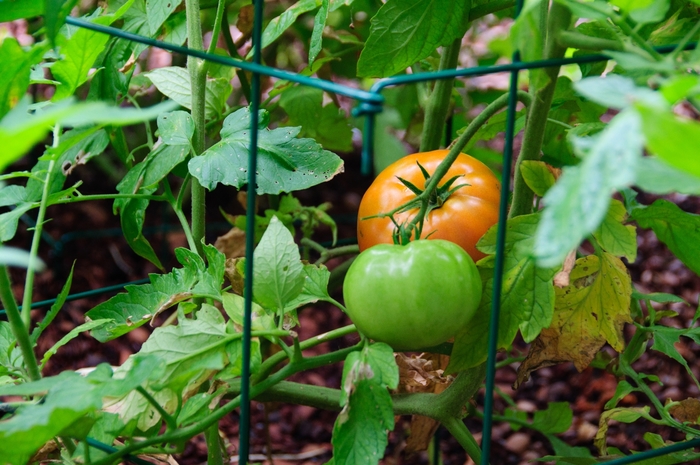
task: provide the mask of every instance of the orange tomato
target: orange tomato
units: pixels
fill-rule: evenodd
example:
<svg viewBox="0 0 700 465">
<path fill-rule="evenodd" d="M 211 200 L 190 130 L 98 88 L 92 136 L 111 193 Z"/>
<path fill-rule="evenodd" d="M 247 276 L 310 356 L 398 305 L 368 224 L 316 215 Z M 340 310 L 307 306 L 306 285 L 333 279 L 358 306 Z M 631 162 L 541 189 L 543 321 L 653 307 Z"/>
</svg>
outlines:
<svg viewBox="0 0 700 465">
<path fill-rule="evenodd" d="M 487 166 L 478 160 L 466 154 L 460 154 L 442 179 L 440 186 L 456 175 L 461 175 L 451 186 L 466 185 L 453 192 L 442 204 L 433 208 L 425 218 L 421 238 L 448 240 L 459 245 L 476 261 L 486 256 L 475 248 L 477 242 L 489 228 L 497 222 L 500 197 L 500 182 Z M 357 234 L 360 252 L 378 244 L 392 244 L 395 227 L 390 218 L 366 218 L 382 213 L 386 213 L 415 198 L 415 194 L 397 178 L 403 178 L 422 190 L 426 183 L 418 163 L 432 175 L 440 163 L 448 154 L 448 150 L 437 150 L 406 156 L 389 166 L 379 174 L 363 196 L 359 209 Z M 411 220 L 418 212 L 417 208 L 393 215 L 399 225 Z"/>
</svg>

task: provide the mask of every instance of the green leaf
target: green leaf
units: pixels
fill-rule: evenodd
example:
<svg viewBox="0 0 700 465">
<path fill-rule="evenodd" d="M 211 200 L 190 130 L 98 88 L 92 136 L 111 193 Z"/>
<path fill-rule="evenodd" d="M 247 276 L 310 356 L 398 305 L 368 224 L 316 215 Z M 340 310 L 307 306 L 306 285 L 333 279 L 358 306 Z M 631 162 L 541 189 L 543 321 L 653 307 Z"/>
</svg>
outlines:
<svg viewBox="0 0 700 465">
<path fill-rule="evenodd" d="M 25 213 L 32 208 L 32 204 L 21 204 L 12 210 L 6 213 L 0 214 L 0 242 L 6 242 L 12 239 L 15 235 L 20 217 Z"/>
<path fill-rule="evenodd" d="M 526 160 L 520 163 L 520 171 L 526 183 L 538 197 L 543 197 L 548 189 L 553 186 L 556 180 L 553 173 L 544 162 L 531 160 Z"/>
<path fill-rule="evenodd" d="M 628 109 L 615 116 L 605 130 L 593 137 L 583 138 L 574 138 L 574 147 L 584 158 L 579 165 L 566 167 L 557 182 L 547 193 L 543 199 L 546 206 L 543 211 L 542 220 L 536 234 L 535 251 L 539 265 L 544 267 L 560 265 L 569 251 L 577 247 L 586 236 L 596 230 L 604 218 L 613 192 L 629 185 L 633 182 L 637 161 L 642 157 L 642 141 L 640 133 L 640 121 L 636 113 Z"/>
<path fill-rule="evenodd" d="M 280 128 L 271 130 L 260 128 L 258 138 L 257 184 L 256 193 L 261 194 L 276 194 L 304 189 L 329 180 L 344 169 L 342 160 L 334 154 L 324 150 L 313 140 L 295 138 L 301 128 Z M 222 140 L 210 148 L 201 155 L 190 160 L 188 164 L 189 172 L 200 181 L 203 186 L 211 190 L 219 183 L 240 188 L 248 182 L 248 159 L 250 139 L 250 113 L 247 107 L 234 112 L 225 119 L 221 133 Z M 267 113 L 261 110 L 260 127 L 264 127 L 267 120 Z"/>
<path fill-rule="evenodd" d="M 39 338 L 43 332 L 52 322 L 64 304 L 70 292 L 70 288 L 72 284 L 73 273 L 74 269 L 74 264 L 73 264 L 70 272 L 59 294 L 49 310 L 41 321 L 34 329 L 31 334 L 30 339 L 32 346 L 36 345 Z"/>
<path fill-rule="evenodd" d="M 30 253 L 22 249 L 0 245 L 0 266 L 5 266 L 25 268 L 29 268 L 31 263 L 31 257 Z M 46 265 L 41 259 L 35 258 L 35 262 L 33 268 L 36 271 L 43 271 Z"/>
<path fill-rule="evenodd" d="M 621 110 L 630 107 L 636 102 L 645 102 L 651 106 L 663 108 L 667 106 L 661 94 L 646 87 L 638 87 L 631 78 L 612 74 L 605 77 L 591 77 L 580 80 L 573 84 L 575 90 L 588 99 L 606 107 Z"/>
<path fill-rule="evenodd" d="M 303 264 L 304 283 L 300 293 L 297 297 L 287 302 L 285 310 L 285 313 L 293 310 L 305 305 L 319 301 L 319 300 L 328 301 L 332 300 L 328 292 L 328 284 L 330 276 L 330 271 L 323 265 Z"/>
<path fill-rule="evenodd" d="M 610 206 L 605 217 L 597 230 L 591 233 L 601 247 L 606 251 L 618 257 L 626 257 L 631 264 L 636 260 L 637 250 L 637 240 L 636 227 L 632 225 L 627 225 L 623 224 L 627 218 L 627 212 L 623 203 L 615 199 L 611 199 Z"/>
<path fill-rule="evenodd" d="M 194 122 L 191 116 L 188 112 L 180 111 L 173 112 L 164 114 L 159 116 L 157 122 L 160 136 L 164 144 L 171 145 L 182 145 L 191 146 L 191 142 L 194 132 Z"/>
<path fill-rule="evenodd" d="M 380 343 L 366 346 L 359 352 L 352 352 L 347 356 L 343 372 L 341 402 L 343 408 L 334 425 L 332 441 L 333 447 L 333 459 L 335 464 L 369 465 L 378 464 L 383 455 L 388 442 L 387 433 L 394 428 L 392 401 L 387 388 L 396 388 L 399 380 L 399 374 L 392 350 L 388 345 Z"/>
<path fill-rule="evenodd" d="M 671 251 L 687 266 L 697 274 L 700 274 L 700 249 L 698 245 L 700 240 L 700 216 L 684 212 L 676 205 L 666 200 L 659 199 L 646 208 L 640 208 L 632 211 L 632 218 L 643 228 L 651 228 L 659 239 L 668 246 Z"/>
<path fill-rule="evenodd" d="M 556 434 L 566 432 L 572 424 L 573 416 L 573 412 L 568 402 L 550 402 L 545 410 L 537 410 L 534 414 L 532 425 L 533 428 L 545 434 Z"/>
<path fill-rule="evenodd" d="M 6 167 L 20 158 L 45 137 L 53 124 L 59 122 L 66 126 L 82 126 L 96 124 L 110 124 L 116 126 L 122 126 L 155 119 L 160 113 L 173 110 L 173 102 L 169 101 L 144 109 L 111 107 L 101 102 L 96 102 L 75 104 L 71 101 L 65 100 L 59 104 L 50 106 L 48 110 L 32 115 L 28 112 L 28 99 L 24 99 L 21 103 L 14 107 L 0 122 L 0 138 L 3 142 L 3 150 L 0 154 L 0 172 L 4 171 Z"/>
<path fill-rule="evenodd" d="M 615 15 L 614 9 L 606 1 L 600 0 L 587 1 L 573 0 L 555 0 L 559 3 L 566 5 L 571 11 L 573 15 L 578 17 L 599 20 L 607 20 Z"/>
<path fill-rule="evenodd" d="M 298 248 L 290 232 L 277 217 L 273 217 L 260 242 L 254 252 L 253 294 L 256 301 L 265 308 L 279 312 L 283 311 L 289 302 L 298 297 L 305 283 L 305 276 Z"/>
<path fill-rule="evenodd" d="M 44 0 L 0 0 L 0 22 L 7 22 L 25 18 L 30 18 L 42 15 L 44 11 Z"/>
<path fill-rule="evenodd" d="M 40 61 L 46 48 L 43 46 L 35 45 L 28 51 L 24 51 L 15 38 L 6 37 L 0 45 L 0 62 L 3 63 L 3 71 L 0 75 L 0 119 L 2 119 L 25 95 L 30 83 L 30 71 L 32 66 Z M 0 5 L 0 9 L 4 8 Z"/>
<path fill-rule="evenodd" d="M 155 69 L 144 74 L 156 87 L 161 93 L 186 108 L 191 109 L 191 95 L 190 74 L 185 68 L 173 66 L 160 68 Z M 220 78 L 206 80 L 205 105 L 205 117 L 207 120 L 215 118 L 221 115 L 225 106 L 225 103 L 231 92 L 232 88 L 228 80 Z"/>
<path fill-rule="evenodd" d="M 188 157 L 191 147 L 191 139 L 194 129 L 191 117 L 186 112 L 178 111 L 158 116 L 158 127 L 164 142 L 148 154 L 144 161 L 134 166 L 117 186 L 117 191 L 123 194 L 153 194 L 156 190 L 159 183 L 178 165 Z M 145 213 L 150 201 L 146 199 L 132 198 L 119 198 L 114 201 L 114 211 L 119 213 L 121 225 L 125 238 L 132 249 L 139 255 L 149 260 L 159 268 L 163 269 L 161 262 L 149 242 L 143 234 L 143 227 L 145 220 Z"/>
<path fill-rule="evenodd" d="M 665 303 L 679 303 L 688 304 L 684 299 L 680 297 L 673 294 L 663 293 L 651 293 L 647 294 L 641 293 L 635 289 L 633 292 L 632 297 L 639 300 L 649 300 L 654 302 Z"/>
<path fill-rule="evenodd" d="M 196 319 L 185 318 L 180 320 L 177 325 L 156 328 L 135 357 L 139 358 L 148 355 L 154 355 L 165 362 L 165 370 L 159 377 L 156 384 L 159 390 L 165 387 L 176 390 L 201 377 L 202 372 L 222 369 L 228 361 L 225 340 L 231 336 L 227 331 L 225 321 L 219 310 L 209 304 L 203 304 L 196 314 Z"/>
<path fill-rule="evenodd" d="M 519 50 L 524 61 L 531 61 L 538 60 L 543 58 L 543 34 L 545 33 L 540 26 L 540 6 L 543 0 L 526 0 L 522 10 L 512 27 L 510 35 L 511 42 L 513 50 Z"/>
<path fill-rule="evenodd" d="M 209 261 L 209 268 L 205 265 L 204 261 L 195 253 L 183 248 L 176 249 L 176 257 L 184 267 L 164 275 L 150 274 L 151 283 L 142 285 L 131 285 L 125 286 L 126 293 L 121 293 L 88 311 L 86 317 L 93 319 L 112 319 L 113 322 L 92 331 L 92 336 L 103 342 L 116 338 L 144 324 L 163 311 L 180 302 L 197 297 L 205 297 L 220 300 L 220 288 L 223 281 L 224 264 L 225 258 L 213 246 L 205 245 L 204 249 Z"/>
<path fill-rule="evenodd" d="M 318 7 L 322 0 L 300 0 L 287 9 L 287 10 L 277 17 L 272 19 L 265 28 L 262 35 L 262 47 L 265 48 L 282 35 L 289 27 L 293 25 L 301 14 L 314 10 Z M 252 49 L 246 58 L 252 57 L 253 51 Z"/>
<path fill-rule="evenodd" d="M 289 114 L 288 126 L 302 126 L 301 135 L 312 138 L 328 150 L 335 150 L 343 152 L 348 152 L 352 150 L 352 132 L 347 115 L 332 102 L 323 107 L 323 90 L 305 86 L 296 86 L 287 89 L 280 96 L 280 106 Z"/>
<path fill-rule="evenodd" d="M 155 36 L 159 33 L 160 28 L 170 15 L 180 4 L 181 2 L 174 0 L 146 0 L 146 7 L 147 19 L 151 32 L 151 36 Z"/>
<path fill-rule="evenodd" d="M 652 346 L 652 349 L 663 353 L 676 361 L 682 365 L 698 387 L 700 387 L 698 380 L 685 359 L 678 351 L 675 346 L 675 344 L 680 342 L 680 336 L 684 336 L 690 329 L 682 328 L 683 329 L 661 326 L 653 326 L 653 334 L 654 342 Z"/>
<path fill-rule="evenodd" d="M 641 116 L 643 133 L 646 138 L 646 146 L 648 150 L 672 166 L 691 174 L 700 177 L 700 159 L 696 157 L 689 157 L 688 154 L 693 153 L 700 142 L 700 123 L 693 120 L 678 117 L 669 111 L 663 113 L 657 109 L 639 105 L 637 108 Z"/>
<path fill-rule="evenodd" d="M 554 309 L 554 290 L 552 279 L 556 271 L 556 268 L 537 268 L 533 254 L 534 236 L 541 214 L 522 215 L 508 220 L 505 245 L 505 257 L 501 306 L 498 336 L 498 348 L 509 347 L 519 330 L 527 342 L 535 339 L 542 329 L 550 326 Z M 477 365 L 485 360 L 487 354 L 489 327 L 489 318 L 492 302 L 493 270 L 486 267 L 482 259 L 479 268 L 484 286 L 479 309 L 466 330 L 456 336 L 447 372 L 454 373 Z M 495 254 L 497 229 L 494 225 L 482 238 L 477 245 L 478 250 L 488 254 Z"/>
<path fill-rule="evenodd" d="M 109 39 L 109 35 L 83 28 L 78 28 L 69 39 L 61 35 L 57 39 L 62 58 L 51 67 L 52 74 L 55 80 L 61 83 L 57 88 L 52 100 L 59 101 L 74 94 L 75 90 L 87 80 L 90 71 Z M 112 17 L 99 17 L 92 20 L 95 24 L 108 25 L 112 22 Z"/>
<path fill-rule="evenodd" d="M 42 370 L 50 358 L 63 346 L 80 335 L 80 333 L 96 328 L 105 324 L 112 320 L 102 319 L 89 321 L 74 328 L 57 342 L 49 349 L 45 352 L 41 362 L 41 368 Z"/>
<path fill-rule="evenodd" d="M 372 19 L 370 34 L 361 53 L 357 66 L 358 75 L 364 77 L 387 77 L 398 73 L 417 62 L 429 56 L 440 46 L 448 45 L 458 38 L 463 36 L 469 26 L 469 15 L 471 8 L 471 0 L 388 0 Z"/>
<path fill-rule="evenodd" d="M 227 292 L 222 294 L 222 301 L 224 309 L 231 320 L 237 325 L 242 327 L 244 322 L 244 306 L 245 300 L 242 296 Z M 278 329 L 272 314 L 256 303 L 252 302 L 252 321 L 251 328 L 253 331 L 260 330 L 267 330 Z"/>
<path fill-rule="evenodd" d="M 655 23 L 663 20 L 670 6 L 670 0 L 614 0 L 610 2 L 617 6 L 630 16 L 636 23 L 640 24 Z"/>
<path fill-rule="evenodd" d="M 632 392 L 639 390 L 633 386 L 625 380 L 620 380 L 617 385 L 616 390 L 613 396 L 605 405 L 605 409 L 610 409 L 615 407 L 620 400 Z"/>
<path fill-rule="evenodd" d="M 44 378 L 38 381 L 23 384 L 0 387 L 0 396 L 12 395 L 29 396 L 47 393 L 42 402 L 32 403 L 19 408 L 13 416 L 0 423 L 0 455 L 5 462 L 15 465 L 23 465 L 43 445 L 56 436 L 83 430 L 93 421 L 89 415 L 103 407 L 103 396 L 123 395 L 143 383 L 157 371 L 158 360 L 149 358 L 136 365 L 122 379 L 112 378 L 112 369 L 105 364 L 99 366 L 86 377 L 71 371 L 65 371 L 57 376 Z"/>
<path fill-rule="evenodd" d="M 551 435 L 546 435 L 551 444 L 557 457 L 564 460 L 557 461 L 557 464 L 573 464 L 590 465 L 598 463 L 593 457 L 590 451 L 587 447 L 572 447 L 567 444 L 555 436 Z M 569 458 L 581 458 L 589 461 L 570 461 Z M 553 460 L 555 457 L 548 456 L 541 459 Z"/>
<path fill-rule="evenodd" d="M 620 259 L 602 251 L 600 258 L 596 255 L 591 255 L 578 259 L 570 275 L 571 284 L 562 288 L 555 287 L 556 297 L 556 306 L 551 326 L 543 330 L 531 346 L 527 356 L 518 369 L 516 387 L 525 381 L 533 370 L 559 363 L 571 361 L 580 372 L 589 365 L 600 348 L 607 342 L 616 351 L 621 352 L 624 348 L 624 338 L 622 332 L 625 323 L 631 322 L 630 309 L 632 285 L 628 270 Z"/>
<path fill-rule="evenodd" d="M 309 51 L 309 56 L 308 61 L 310 66 L 312 65 L 322 48 L 322 36 L 326 23 L 328 15 L 330 3 L 330 0 L 322 0 L 321 6 L 314 19 L 314 24 L 311 37 Z"/>
<path fill-rule="evenodd" d="M 556 270 L 555 268 L 536 268 L 534 253 L 535 235 L 540 219 L 540 214 L 530 214 L 511 219 L 507 223 L 504 253 L 508 254 L 504 264 L 504 275 L 501 308 L 501 316 L 499 324 L 499 341 L 509 345 L 517 330 L 520 330 L 526 342 L 530 342 L 538 335 L 541 329 L 549 326 L 554 308 L 554 291 L 551 281 Z M 496 245 L 497 227 L 495 226 L 488 230 L 476 246 L 484 253 L 495 255 Z"/>
<path fill-rule="evenodd" d="M 637 168 L 635 184 L 644 191 L 655 194 L 667 194 L 676 192 L 681 194 L 700 195 L 700 177 L 689 173 L 684 170 L 677 169 L 666 162 L 656 157 L 644 157 L 639 160 Z"/>
</svg>

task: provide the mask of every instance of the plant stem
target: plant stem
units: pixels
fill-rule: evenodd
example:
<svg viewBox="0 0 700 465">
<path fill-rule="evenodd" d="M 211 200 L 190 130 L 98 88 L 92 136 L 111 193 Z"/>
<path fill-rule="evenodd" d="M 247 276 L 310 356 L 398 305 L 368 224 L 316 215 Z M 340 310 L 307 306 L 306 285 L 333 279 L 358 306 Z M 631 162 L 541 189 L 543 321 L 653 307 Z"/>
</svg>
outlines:
<svg viewBox="0 0 700 465">
<path fill-rule="evenodd" d="M 643 50 L 648 53 L 650 57 L 657 61 L 663 61 L 663 56 L 658 52 L 641 37 L 636 30 L 633 29 L 629 24 L 627 18 L 616 16 L 611 18 L 613 22 Z"/>
<path fill-rule="evenodd" d="M 187 66 L 190 74 L 191 86 L 191 112 L 194 123 L 194 132 L 192 142 L 195 155 L 199 155 L 205 150 L 205 107 L 206 73 L 205 66 L 201 60 L 190 56 L 187 61 Z M 193 239 L 196 245 L 196 251 L 203 256 L 203 242 L 205 235 L 205 189 L 195 177 L 191 181 L 192 201 L 192 231 Z M 186 0 L 186 17 L 188 36 L 188 47 L 195 50 L 202 50 L 203 46 L 199 4 L 199 0 Z"/>
<path fill-rule="evenodd" d="M 220 441 L 218 423 L 215 423 L 205 430 L 205 439 L 207 447 L 207 465 L 224 465 Z"/>
<path fill-rule="evenodd" d="M 176 429 L 177 425 L 175 420 L 160 404 L 144 387 L 138 386 L 136 389 L 156 410 L 161 416 L 165 422 L 167 426 L 167 431 L 172 431 Z"/>
<path fill-rule="evenodd" d="M 14 336 L 20 348 L 30 379 L 35 381 L 41 378 L 41 376 L 32 346 L 27 328 L 23 321 L 20 311 L 13 295 L 8 270 L 6 266 L 0 266 L 0 299 L 4 307 Z"/>
<path fill-rule="evenodd" d="M 443 426 L 448 430 L 464 449 L 468 456 L 472 459 L 474 463 L 481 463 L 482 455 L 480 447 L 471 433 L 461 419 L 453 417 L 449 417 L 442 421 Z"/>
<path fill-rule="evenodd" d="M 93 462 L 93 465 L 110 465 L 120 458 L 137 451 L 151 452 L 146 448 L 153 445 L 173 444 L 180 443 L 202 432 L 220 420 L 240 406 L 242 397 L 238 396 L 196 423 L 172 432 L 149 438 L 139 442 L 133 442 L 121 448 L 109 455 Z M 362 345 L 358 344 L 332 353 L 304 359 L 297 363 L 291 363 L 259 384 L 250 387 L 250 398 L 254 398 L 285 379 L 298 372 L 312 369 L 344 360 L 348 353 L 361 349 Z M 163 453 L 163 448 L 159 446 L 155 451 Z"/>
<path fill-rule="evenodd" d="M 540 84 L 535 90 L 532 104 L 529 109 L 527 123 L 520 153 L 515 165 L 514 176 L 513 199 L 509 217 L 514 217 L 530 213 L 533 207 L 534 193 L 526 184 L 520 170 L 520 164 L 526 160 L 535 160 L 539 158 L 544 139 L 544 134 L 560 68 L 560 66 L 546 68 L 532 73 L 531 83 Z M 568 29 L 571 19 L 571 13 L 567 7 L 557 2 L 553 2 L 548 20 L 548 29 L 544 59 L 562 58 L 566 51 L 566 47 L 560 45 L 557 40 L 560 31 Z"/>
<path fill-rule="evenodd" d="M 31 327 L 31 304 L 32 300 L 37 256 L 41 238 L 50 192 L 52 176 L 56 161 L 54 156 L 49 162 L 46 175 L 44 181 L 43 189 L 30 249 L 30 257 L 26 275 L 21 314 L 24 325 L 28 332 Z M 53 142 L 52 147 L 58 147 L 61 133 L 61 126 L 57 124 L 53 130 Z"/>
<path fill-rule="evenodd" d="M 425 119 L 420 147 L 420 151 L 424 152 L 438 149 L 442 143 L 444 132 L 444 126 L 450 105 L 452 90 L 454 82 L 454 78 L 442 79 L 435 82 L 434 89 L 427 102 Z M 439 65 L 439 71 L 447 70 L 456 68 L 461 47 L 461 43 L 462 37 L 459 37 L 443 50 Z"/>
<path fill-rule="evenodd" d="M 487 15 L 509 8 L 514 7 L 518 3 L 514 0 L 491 0 L 480 5 L 472 7 L 470 13 L 469 17 L 469 21 L 472 22 Z"/>
<path fill-rule="evenodd" d="M 359 246 L 355 244 L 331 248 L 327 248 L 308 238 L 302 238 L 300 242 L 302 246 L 309 247 L 317 252 L 322 256 L 313 264 L 318 265 L 323 264 L 333 258 L 346 255 L 350 255 L 359 253 Z"/>
<path fill-rule="evenodd" d="M 606 50 L 621 51 L 624 49 L 624 45 L 620 41 L 589 36 L 578 32 L 565 30 L 563 31 L 559 31 L 557 40 L 558 44 L 563 47 L 597 51 Z"/>
<path fill-rule="evenodd" d="M 300 350 L 305 350 L 325 342 L 343 337 L 348 334 L 357 333 L 355 325 L 348 325 L 319 335 L 299 343 Z M 277 352 L 264 361 L 261 365 L 259 370 L 252 378 L 252 384 L 257 384 L 267 377 L 272 370 L 281 362 L 288 358 L 284 352 Z"/>
<path fill-rule="evenodd" d="M 418 213 L 408 225 L 409 230 L 421 222 L 424 217 L 427 210 L 430 197 L 436 190 L 440 181 L 445 175 L 454 161 L 463 149 L 482 126 L 494 115 L 508 105 L 508 94 L 504 94 L 492 102 L 470 123 L 462 134 L 455 140 L 451 146 L 448 154 L 431 175 L 423 193 L 416 197 L 421 203 L 421 207 Z M 517 96 L 518 100 L 526 105 L 530 105 L 531 101 L 530 95 L 522 91 L 518 91 Z M 398 207 L 390 212 L 379 215 L 377 217 L 382 217 L 391 216 L 406 207 L 406 204 Z"/>
<path fill-rule="evenodd" d="M 700 30 L 700 20 L 695 25 L 683 38 L 677 45 L 673 51 L 665 58 L 673 63 L 680 53 L 684 50 L 687 45 Z"/>
</svg>

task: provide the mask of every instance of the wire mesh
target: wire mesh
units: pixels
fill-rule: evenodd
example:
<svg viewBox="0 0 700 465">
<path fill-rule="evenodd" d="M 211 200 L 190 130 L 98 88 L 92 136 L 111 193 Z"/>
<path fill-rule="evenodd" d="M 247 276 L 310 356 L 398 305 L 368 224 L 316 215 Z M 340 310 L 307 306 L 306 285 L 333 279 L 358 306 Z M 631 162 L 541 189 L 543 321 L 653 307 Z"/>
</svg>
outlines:
<svg viewBox="0 0 700 465">
<path fill-rule="evenodd" d="M 331 81 L 306 76 L 262 65 L 260 51 L 262 28 L 262 0 L 254 1 L 255 11 L 253 35 L 254 53 L 252 63 L 172 44 L 72 17 L 65 19 L 68 24 L 185 55 L 252 72 L 251 126 L 248 185 L 255 185 L 256 179 L 258 110 L 260 106 L 260 76 L 274 77 L 349 97 L 359 102 L 353 110 L 354 116 L 366 115 L 362 157 L 362 172 L 369 175 L 372 164 L 372 151 L 375 127 L 375 115 L 382 111 L 384 99 L 380 92 L 387 87 L 427 81 L 510 72 L 509 98 L 505 144 L 503 157 L 502 192 L 499 214 L 491 319 L 489 333 L 489 351 L 488 355 L 482 443 L 482 464 L 488 464 L 491 445 L 494 375 L 496 366 L 496 344 L 502 282 L 505 235 L 505 222 L 507 214 L 514 132 L 516 96 L 519 71 L 565 65 L 591 63 L 611 59 L 604 54 L 594 54 L 569 58 L 521 62 L 517 51 L 509 64 L 429 72 L 398 76 L 378 81 L 367 91 L 338 84 Z M 240 417 L 239 464 L 248 464 L 250 413 L 249 381 L 250 375 L 250 330 L 252 302 L 252 279 L 247 279 L 245 284 L 244 349 Z M 629 464 L 700 446 L 700 438 L 605 462 L 616 465 Z M 255 220 L 254 196 L 248 196 L 246 247 L 246 276 L 253 276 L 253 261 L 252 257 Z M 68 296 L 68 301 L 118 289 L 125 285 L 120 285 Z M 90 446 L 103 450 L 110 450 L 108 446 L 90 439 Z M 661 53 L 668 53 L 675 49 L 674 45 L 654 48 Z M 32 308 L 51 304 L 53 300 L 34 303 Z M 685 45 L 684 50 L 696 48 L 695 42 Z M 519 0 L 518 10 L 523 0 Z"/>
</svg>

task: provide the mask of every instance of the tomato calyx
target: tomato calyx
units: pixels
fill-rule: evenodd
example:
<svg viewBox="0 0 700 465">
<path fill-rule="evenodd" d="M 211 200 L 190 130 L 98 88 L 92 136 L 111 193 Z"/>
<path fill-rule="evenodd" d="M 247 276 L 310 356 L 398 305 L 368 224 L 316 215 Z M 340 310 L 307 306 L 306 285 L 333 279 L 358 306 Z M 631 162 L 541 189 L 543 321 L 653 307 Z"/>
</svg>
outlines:
<svg viewBox="0 0 700 465">
<path fill-rule="evenodd" d="M 429 215 L 431 211 L 441 207 L 453 193 L 463 187 L 470 186 L 466 183 L 452 186 L 462 175 L 458 175 L 454 176 L 430 192 L 427 199 L 424 199 L 425 189 L 429 184 L 431 180 L 431 174 L 418 162 L 416 162 L 424 178 L 424 188 L 422 189 L 411 182 L 399 176 L 396 177 L 402 184 L 414 193 L 416 197 L 397 209 L 387 214 L 396 227 L 393 236 L 394 244 L 407 244 L 415 231 L 415 237 L 420 237 L 422 232 L 423 223 L 423 219 Z M 400 213 L 420 207 L 419 212 L 413 220 L 400 224 L 395 221 L 393 217 L 394 213 Z"/>
</svg>

